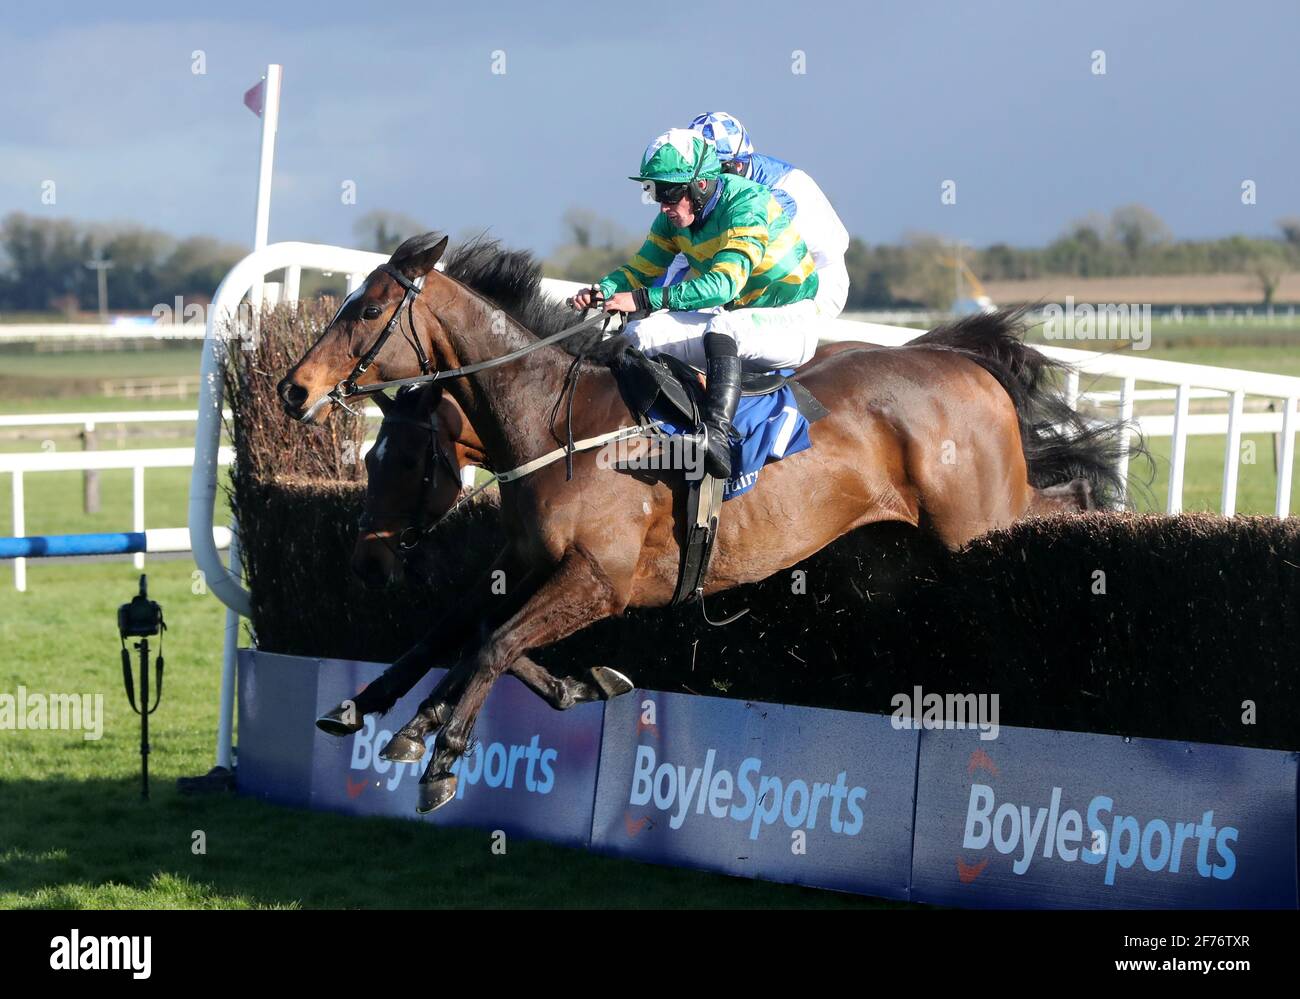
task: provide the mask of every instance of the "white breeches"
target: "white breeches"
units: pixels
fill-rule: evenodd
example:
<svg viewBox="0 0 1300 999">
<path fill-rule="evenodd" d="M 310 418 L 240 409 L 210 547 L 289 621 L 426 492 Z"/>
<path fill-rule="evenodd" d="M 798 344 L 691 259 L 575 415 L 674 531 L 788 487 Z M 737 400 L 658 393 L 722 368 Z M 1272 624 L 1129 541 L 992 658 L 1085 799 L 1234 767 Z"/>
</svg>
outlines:
<svg viewBox="0 0 1300 999">
<path fill-rule="evenodd" d="M 659 311 L 629 324 L 626 331 L 638 348 L 648 355 L 668 352 L 701 370 L 707 365 L 702 339 L 706 332 L 726 333 L 735 340 L 739 356 L 747 370 L 796 368 L 810 360 L 817 348 L 823 316 L 818 299 L 808 299 L 782 306 L 725 310 L 720 307 L 695 311 Z"/>
</svg>

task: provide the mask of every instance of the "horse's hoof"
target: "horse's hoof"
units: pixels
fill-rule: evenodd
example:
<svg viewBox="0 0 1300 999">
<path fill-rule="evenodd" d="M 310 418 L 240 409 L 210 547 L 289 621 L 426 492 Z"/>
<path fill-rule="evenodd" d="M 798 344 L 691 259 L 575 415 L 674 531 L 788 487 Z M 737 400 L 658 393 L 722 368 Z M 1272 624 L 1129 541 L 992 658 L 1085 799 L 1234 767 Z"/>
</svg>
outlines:
<svg viewBox="0 0 1300 999">
<path fill-rule="evenodd" d="M 345 702 L 317 718 L 315 724 L 322 731 L 332 736 L 341 737 L 352 735 L 364 727 L 364 719 L 354 706 Z"/>
<path fill-rule="evenodd" d="M 427 751 L 423 742 L 399 733 L 392 737 L 379 754 L 382 759 L 397 763 L 407 763 L 419 761 Z"/>
<path fill-rule="evenodd" d="M 609 667 L 597 666 L 590 669 L 589 674 L 593 683 L 598 687 L 604 698 L 608 700 L 629 692 L 635 688 L 630 679 L 621 673 Z"/>
<path fill-rule="evenodd" d="M 422 781 L 419 785 L 419 797 L 416 811 L 421 814 L 434 811 L 451 801 L 455 796 L 457 784 L 457 779 L 453 774 L 426 782 Z"/>
</svg>

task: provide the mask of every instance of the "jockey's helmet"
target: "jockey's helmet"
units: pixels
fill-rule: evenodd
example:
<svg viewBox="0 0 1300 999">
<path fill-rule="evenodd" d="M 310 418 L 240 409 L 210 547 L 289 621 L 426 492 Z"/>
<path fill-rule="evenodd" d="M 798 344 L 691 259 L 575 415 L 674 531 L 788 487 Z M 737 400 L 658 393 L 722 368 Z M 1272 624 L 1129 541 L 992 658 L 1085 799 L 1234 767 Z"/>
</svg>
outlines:
<svg viewBox="0 0 1300 999">
<path fill-rule="evenodd" d="M 714 184 L 709 182 L 703 191 L 696 185 L 696 181 L 714 182 L 722 174 L 721 164 L 712 144 L 704 139 L 700 133 L 685 129 L 675 128 L 655 138 L 644 151 L 638 175 L 629 178 L 642 182 L 658 202 L 676 201 L 689 194 L 697 214 L 711 196 Z"/>
<path fill-rule="evenodd" d="M 717 155 L 726 171 L 731 163 L 744 164 L 755 150 L 747 131 L 739 120 L 724 110 L 699 114 L 693 119 L 688 127 L 704 136 L 715 148 Z M 733 168 L 731 172 L 742 172 Z"/>
</svg>

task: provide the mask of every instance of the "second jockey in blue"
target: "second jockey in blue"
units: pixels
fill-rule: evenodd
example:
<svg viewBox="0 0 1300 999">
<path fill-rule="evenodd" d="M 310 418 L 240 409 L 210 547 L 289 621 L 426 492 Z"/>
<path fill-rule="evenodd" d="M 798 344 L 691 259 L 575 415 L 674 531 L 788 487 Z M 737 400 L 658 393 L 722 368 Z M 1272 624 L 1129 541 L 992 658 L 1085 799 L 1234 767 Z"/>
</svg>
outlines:
<svg viewBox="0 0 1300 999">
<path fill-rule="evenodd" d="M 745 127 L 732 115 L 719 111 L 697 115 L 688 126 L 714 145 L 724 172 L 739 175 L 770 188 L 775 198 L 792 220 L 797 219 L 798 228 L 812 257 L 819 280 L 819 290 L 816 298 L 822 318 L 834 319 L 842 312 L 847 298 L 849 279 L 844 259 L 850 241 L 847 231 L 822 190 L 806 172 L 776 157 L 755 153 Z M 680 279 L 688 265 L 680 254 L 660 283 L 669 285 Z"/>
</svg>

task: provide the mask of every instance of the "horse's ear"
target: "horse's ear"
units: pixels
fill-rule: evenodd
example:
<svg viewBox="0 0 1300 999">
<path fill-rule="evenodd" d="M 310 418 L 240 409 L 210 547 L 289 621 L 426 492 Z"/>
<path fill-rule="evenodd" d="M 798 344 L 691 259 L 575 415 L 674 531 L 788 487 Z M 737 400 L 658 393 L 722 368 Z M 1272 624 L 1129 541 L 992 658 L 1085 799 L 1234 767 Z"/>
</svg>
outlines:
<svg viewBox="0 0 1300 999">
<path fill-rule="evenodd" d="M 384 392 L 380 391 L 371 395 L 372 400 L 385 416 L 389 414 L 394 404 L 393 402 Z"/>
<path fill-rule="evenodd" d="M 402 254 L 403 247 L 399 247 L 390 262 L 410 280 L 417 280 L 427 275 L 435 266 L 445 251 L 449 242 L 449 237 L 443 236 L 436 244 L 405 257 L 399 261 L 398 257 Z"/>
<path fill-rule="evenodd" d="M 421 396 L 419 403 L 419 407 L 422 412 L 431 412 L 441 404 L 444 394 L 442 384 L 431 382 L 420 385 Z"/>
</svg>

